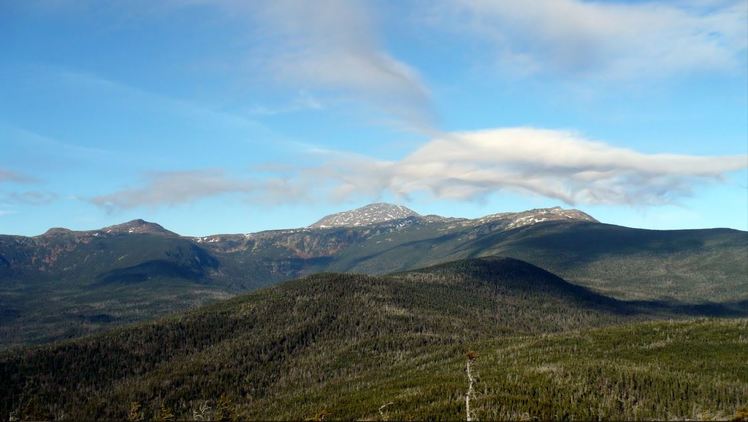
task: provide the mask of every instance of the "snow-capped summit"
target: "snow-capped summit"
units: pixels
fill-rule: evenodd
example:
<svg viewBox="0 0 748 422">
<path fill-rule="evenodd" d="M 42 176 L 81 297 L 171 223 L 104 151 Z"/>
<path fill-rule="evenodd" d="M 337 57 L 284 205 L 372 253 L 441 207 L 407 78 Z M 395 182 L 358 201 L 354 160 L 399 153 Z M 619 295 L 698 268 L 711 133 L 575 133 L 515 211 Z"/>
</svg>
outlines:
<svg viewBox="0 0 748 422">
<path fill-rule="evenodd" d="M 381 223 L 394 220 L 398 220 L 410 217 L 420 217 L 420 215 L 407 207 L 386 203 L 373 203 L 357 209 L 352 210 L 329 215 L 309 226 L 311 228 L 350 227 L 355 227 L 364 226 Z"/>
<path fill-rule="evenodd" d="M 501 220 L 506 221 L 505 229 L 512 229 L 549 221 L 576 221 L 599 222 L 591 216 L 577 209 L 564 209 L 559 207 L 535 209 L 514 213 L 504 213 L 489 215 L 478 220 L 489 221 Z"/>
</svg>

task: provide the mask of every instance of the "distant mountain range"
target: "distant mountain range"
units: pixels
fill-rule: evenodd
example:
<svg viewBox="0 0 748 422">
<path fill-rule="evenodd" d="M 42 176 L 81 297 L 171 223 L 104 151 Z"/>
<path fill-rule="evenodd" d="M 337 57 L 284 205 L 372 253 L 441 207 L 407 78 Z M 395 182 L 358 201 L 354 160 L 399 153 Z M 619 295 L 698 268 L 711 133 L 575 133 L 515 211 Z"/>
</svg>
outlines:
<svg viewBox="0 0 748 422">
<path fill-rule="evenodd" d="M 411 218 L 426 222 L 440 222 L 457 221 L 470 224 L 483 223 L 490 221 L 500 221 L 506 223 L 504 228 L 509 229 L 526 226 L 547 221 L 580 221 L 599 222 L 592 217 L 585 213 L 575 209 L 567 210 L 558 207 L 543 209 L 535 209 L 523 212 L 512 213 L 508 212 L 489 215 L 475 220 L 460 218 L 450 218 L 433 215 L 423 216 L 404 206 L 384 203 L 373 203 L 357 209 L 341 212 L 324 217 L 308 227 L 313 228 L 360 227 L 374 225 Z"/>
<path fill-rule="evenodd" d="M 499 255 L 523 260 L 552 272 L 570 282 L 618 299 L 689 303 L 730 302 L 733 307 L 748 299 L 748 232 L 725 229 L 653 231 L 603 224 L 581 211 L 556 208 L 531 210 L 518 213 L 499 213 L 476 219 L 420 215 L 406 207 L 381 203 L 329 216 L 308 227 L 246 234 L 226 234 L 196 237 L 180 236 L 154 223 L 138 220 L 97 230 L 78 231 L 56 228 L 34 237 L 0 235 L 0 348 L 79 336 L 117 324 L 144 320 L 295 278 L 324 271 L 382 274 L 415 269 L 462 259 Z"/>
</svg>

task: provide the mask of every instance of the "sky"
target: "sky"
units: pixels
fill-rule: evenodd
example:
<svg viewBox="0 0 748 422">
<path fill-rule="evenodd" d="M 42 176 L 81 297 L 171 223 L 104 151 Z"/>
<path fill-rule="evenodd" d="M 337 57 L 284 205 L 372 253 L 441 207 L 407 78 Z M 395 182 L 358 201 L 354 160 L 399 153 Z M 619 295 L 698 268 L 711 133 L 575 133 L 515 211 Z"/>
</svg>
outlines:
<svg viewBox="0 0 748 422">
<path fill-rule="evenodd" d="M 621 1 L 546 0 L 340 1 L 140 0 L 58 0 L 0 1 L 0 234 L 39 235 L 52 226 L 86 231 L 143 217 L 184 235 L 236 233 L 305 226 L 330 213 L 382 201 L 403 204 L 420 213 L 464 217 L 553 206 L 580 209 L 607 223 L 654 229 L 726 227 L 748 231 L 748 3 L 744 0 Z"/>
</svg>

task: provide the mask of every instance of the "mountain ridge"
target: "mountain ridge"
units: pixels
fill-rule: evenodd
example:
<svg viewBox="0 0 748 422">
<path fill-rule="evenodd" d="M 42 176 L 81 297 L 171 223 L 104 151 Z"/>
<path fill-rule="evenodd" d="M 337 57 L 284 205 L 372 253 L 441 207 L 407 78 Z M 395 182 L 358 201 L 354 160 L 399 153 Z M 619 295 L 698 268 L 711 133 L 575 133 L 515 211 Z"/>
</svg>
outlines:
<svg viewBox="0 0 748 422">
<path fill-rule="evenodd" d="M 48 229 L 45 233 L 34 237 L 38 238 L 73 235 L 86 236 L 96 236 L 114 234 L 121 234 L 125 233 L 130 234 L 141 234 L 145 233 L 152 234 L 157 234 L 169 236 L 181 236 L 178 234 L 168 230 L 159 224 L 141 219 L 135 219 L 126 222 L 108 226 L 102 228 L 90 230 L 73 230 L 62 227 L 56 227 Z"/>
<path fill-rule="evenodd" d="M 552 208 L 513 213 L 499 213 L 476 219 L 414 216 L 355 227 L 304 228 L 196 237 L 180 236 L 153 223 L 138 220 L 97 230 L 78 232 L 59 230 L 44 236 L 27 237 L 0 235 L 0 308 L 4 309 L 0 329 L 0 348 L 79 336 L 119 324 L 158 316 L 295 278 L 325 271 L 382 274 L 405 271 L 462 259 L 498 255 L 523 260 L 551 272 L 575 284 L 619 299 L 678 301 L 696 304 L 704 302 L 738 302 L 748 299 L 748 233 L 733 230 L 713 229 L 658 231 L 607 225 L 575 211 Z"/>
<path fill-rule="evenodd" d="M 334 213 L 323 217 L 314 223 L 304 227 L 271 229 L 257 232 L 212 234 L 200 236 L 187 236 L 169 230 L 157 223 L 138 218 L 133 220 L 96 229 L 74 230 L 63 227 L 54 227 L 39 235 L 31 236 L 4 234 L 0 235 L 27 238 L 49 237 L 59 235 L 87 235 L 148 233 L 199 239 L 208 239 L 219 236 L 250 236 L 263 233 L 297 231 L 316 229 L 326 229 L 373 226 L 412 218 L 418 221 L 428 222 L 447 221 L 463 224 L 482 224 L 487 222 L 506 221 L 508 229 L 551 221 L 583 221 L 600 223 L 597 219 L 577 209 L 566 209 L 561 207 L 539 208 L 513 212 L 500 212 L 474 218 L 420 214 L 405 206 L 391 203 L 378 202 L 368 204 L 358 208 Z"/>
</svg>

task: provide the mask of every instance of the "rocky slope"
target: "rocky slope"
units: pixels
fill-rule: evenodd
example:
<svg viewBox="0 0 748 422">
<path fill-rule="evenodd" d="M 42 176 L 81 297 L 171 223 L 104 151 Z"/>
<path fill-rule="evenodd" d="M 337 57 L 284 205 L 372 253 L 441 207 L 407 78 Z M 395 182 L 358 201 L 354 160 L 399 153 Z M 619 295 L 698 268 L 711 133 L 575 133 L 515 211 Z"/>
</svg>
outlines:
<svg viewBox="0 0 748 422">
<path fill-rule="evenodd" d="M 373 203 L 357 209 L 342 212 L 326 216 L 308 227 L 313 228 L 353 227 L 367 226 L 412 217 L 421 217 L 418 213 L 404 206 L 385 203 Z"/>
</svg>

